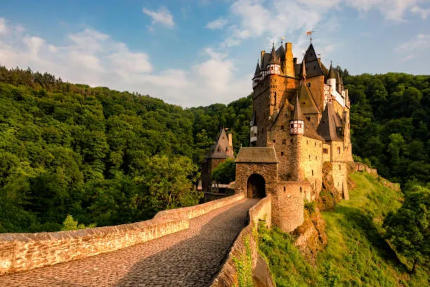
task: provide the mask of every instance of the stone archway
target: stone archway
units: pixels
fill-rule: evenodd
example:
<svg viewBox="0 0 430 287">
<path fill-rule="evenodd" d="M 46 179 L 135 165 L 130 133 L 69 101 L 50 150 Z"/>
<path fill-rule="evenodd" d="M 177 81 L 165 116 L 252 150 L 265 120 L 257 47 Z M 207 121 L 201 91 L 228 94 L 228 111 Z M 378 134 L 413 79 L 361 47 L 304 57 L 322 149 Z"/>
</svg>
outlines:
<svg viewBox="0 0 430 287">
<path fill-rule="evenodd" d="M 265 180 L 262 175 L 257 174 L 253 174 L 248 178 L 247 185 L 247 197 L 250 198 L 262 198 L 266 196 L 266 185 Z"/>
</svg>

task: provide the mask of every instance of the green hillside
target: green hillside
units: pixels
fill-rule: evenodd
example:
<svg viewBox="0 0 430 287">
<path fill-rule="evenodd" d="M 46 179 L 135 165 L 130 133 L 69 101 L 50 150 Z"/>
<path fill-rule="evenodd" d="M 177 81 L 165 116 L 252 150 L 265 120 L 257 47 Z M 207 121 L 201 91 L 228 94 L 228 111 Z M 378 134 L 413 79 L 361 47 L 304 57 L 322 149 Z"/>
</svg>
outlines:
<svg viewBox="0 0 430 287">
<path fill-rule="evenodd" d="M 307 261 L 293 244 L 293 238 L 289 235 L 276 230 L 260 229 L 260 249 L 269 259 L 270 267 L 278 286 L 428 286 L 430 278 L 429 272 L 419 267 L 415 274 L 411 275 L 406 268 L 399 261 L 382 236 L 383 232 L 382 223 L 385 216 L 390 212 L 396 211 L 401 205 L 403 198 L 402 192 L 393 190 L 381 184 L 376 177 L 367 174 L 355 173 L 351 176 L 356 186 L 350 193 L 350 201 L 342 201 L 331 211 L 323 211 L 323 217 L 326 223 L 326 231 L 328 239 L 328 244 L 324 250 L 319 253 L 314 266 Z"/>
</svg>

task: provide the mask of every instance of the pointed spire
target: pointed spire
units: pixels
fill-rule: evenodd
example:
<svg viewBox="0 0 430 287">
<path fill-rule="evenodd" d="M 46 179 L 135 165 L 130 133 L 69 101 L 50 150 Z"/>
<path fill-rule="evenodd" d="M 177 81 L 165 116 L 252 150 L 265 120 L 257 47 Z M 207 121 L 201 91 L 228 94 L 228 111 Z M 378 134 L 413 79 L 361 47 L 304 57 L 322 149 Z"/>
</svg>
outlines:
<svg viewBox="0 0 430 287">
<path fill-rule="evenodd" d="M 329 71 L 328 75 L 328 79 L 336 79 L 336 74 L 332 65 L 332 62 L 331 62 Z"/>
<path fill-rule="evenodd" d="M 276 64 L 280 65 L 280 60 L 278 56 L 274 47 L 274 43 L 272 46 L 271 56 L 269 64 Z"/>
<path fill-rule="evenodd" d="M 302 62 L 301 75 L 302 79 L 306 79 L 306 62 L 304 58 Z"/>
<path fill-rule="evenodd" d="M 261 70 L 260 67 L 258 60 L 257 63 L 255 71 L 254 76 L 258 76 L 259 75 Z"/>
<path fill-rule="evenodd" d="M 298 94 L 297 92 L 296 96 L 296 100 L 294 106 L 294 111 L 293 120 L 295 121 L 299 121 L 297 120 L 303 121 L 304 118 L 302 113 L 301 111 L 299 99 Z"/>
</svg>

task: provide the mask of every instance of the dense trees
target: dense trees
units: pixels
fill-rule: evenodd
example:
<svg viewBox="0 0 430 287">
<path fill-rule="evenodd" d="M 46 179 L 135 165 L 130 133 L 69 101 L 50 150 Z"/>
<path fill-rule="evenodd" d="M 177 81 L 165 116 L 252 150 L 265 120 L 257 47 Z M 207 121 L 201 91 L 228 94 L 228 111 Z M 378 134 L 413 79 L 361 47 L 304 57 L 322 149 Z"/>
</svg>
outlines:
<svg viewBox="0 0 430 287">
<path fill-rule="evenodd" d="M 130 222 L 151 218 L 158 210 L 196 204 L 202 195 L 193 190 L 191 185 L 197 181 L 198 171 L 197 164 L 190 159 L 195 157 L 193 134 L 194 117 L 192 113 L 177 106 L 169 105 L 158 99 L 113 91 L 106 88 L 94 88 L 66 83 L 50 75 L 0 68 L 0 232 L 47 231 L 59 230 L 64 227 L 63 222 L 71 227 L 75 221 L 85 225 L 96 223 L 98 226 Z M 71 215 L 65 223 L 66 216 Z"/>
<path fill-rule="evenodd" d="M 384 226 L 386 230 L 386 238 L 395 246 L 396 250 L 410 261 L 412 266 L 411 271 L 414 272 L 418 263 L 425 264 L 430 262 L 430 189 L 417 185 L 413 185 L 407 187 L 405 200 L 401 208 L 394 213 L 390 213 L 384 220 Z"/>
<path fill-rule="evenodd" d="M 190 187 L 198 179 L 198 168 L 208 149 L 215 139 L 221 127 L 231 128 L 235 152 L 249 144 L 249 122 L 252 112 L 252 96 L 239 99 L 227 105 L 220 104 L 184 109 L 147 96 L 114 91 L 101 87 L 94 88 L 84 85 L 66 83 L 48 74 L 34 73 L 30 70 L 8 69 L 0 66 L 0 231 L 24 231 L 59 230 L 69 213 L 78 223 L 86 225 L 95 223 L 99 226 L 147 219 L 161 209 L 178 207 L 197 203 L 201 195 Z M 353 150 L 356 157 L 372 164 L 384 177 L 404 183 L 410 180 L 430 182 L 430 77 L 404 74 L 364 75 L 352 76 L 343 70 L 342 74 L 351 99 L 351 122 Z"/>
</svg>

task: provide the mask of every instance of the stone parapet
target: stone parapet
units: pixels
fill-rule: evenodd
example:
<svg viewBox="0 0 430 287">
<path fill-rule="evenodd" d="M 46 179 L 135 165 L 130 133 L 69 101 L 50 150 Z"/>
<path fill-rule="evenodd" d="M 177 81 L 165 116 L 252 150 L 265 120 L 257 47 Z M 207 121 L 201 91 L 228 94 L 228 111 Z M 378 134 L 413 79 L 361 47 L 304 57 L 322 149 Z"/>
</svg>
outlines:
<svg viewBox="0 0 430 287">
<path fill-rule="evenodd" d="M 34 233 L 10 233 L 0 234 L 0 275 L 13 272 L 22 271 L 88 257 L 117 250 L 137 244 L 142 243 L 189 228 L 190 219 L 203 215 L 218 208 L 244 199 L 243 193 L 194 206 L 163 211 L 159 212 L 153 219 L 135 223 L 70 231 Z"/>
<path fill-rule="evenodd" d="M 238 286 L 238 271 L 234 260 L 239 260 L 245 256 L 251 250 L 253 277 L 254 283 L 258 282 L 258 286 L 265 286 L 269 287 L 274 286 L 270 272 L 270 270 L 266 262 L 258 253 L 258 244 L 256 236 L 253 232 L 258 226 L 259 221 L 264 221 L 267 227 L 271 227 L 271 218 L 272 198 L 270 194 L 269 194 L 255 205 L 249 210 L 249 223 L 239 234 L 234 243 L 229 253 L 223 266 L 212 282 L 211 287 L 223 287 Z"/>
</svg>

